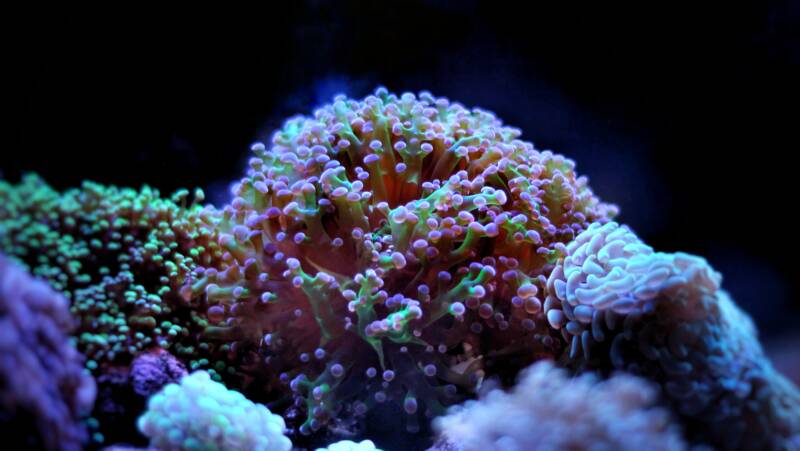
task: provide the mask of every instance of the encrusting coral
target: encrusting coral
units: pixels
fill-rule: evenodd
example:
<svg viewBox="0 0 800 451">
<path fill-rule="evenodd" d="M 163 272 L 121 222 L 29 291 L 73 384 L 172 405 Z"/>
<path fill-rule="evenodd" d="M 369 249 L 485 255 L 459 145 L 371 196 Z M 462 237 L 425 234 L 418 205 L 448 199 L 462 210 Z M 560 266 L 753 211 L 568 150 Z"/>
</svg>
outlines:
<svg viewBox="0 0 800 451">
<path fill-rule="evenodd" d="M 561 330 L 571 347 L 565 358 L 567 365 L 580 369 L 623 370 L 659 383 L 675 412 L 680 415 L 691 440 L 723 449 L 790 449 L 800 446 L 800 391 L 774 369 L 762 351 L 754 325 L 721 288 L 721 276 L 702 258 L 682 253 L 671 254 L 655 252 L 626 227 L 612 222 L 604 225 L 594 224 L 567 245 L 567 255 L 559 261 L 548 280 L 548 295 L 544 307 L 551 327 Z"/>
<path fill-rule="evenodd" d="M 83 359 L 69 339 L 73 323 L 69 313 L 67 300 L 47 286 L 44 282 L 34 279 L 15 263 L 0 254 L 0 427 L 7 446 L 28 449 L 63 450 L 80 450 L 89 437 L 81 419 L 91 410 L 95 395 L 95 383 L 83 368 Z"/>
<path fill-rule="evenodd" d="M 510 393 L 495 389 L 478 401 L 467 401 L 464 405 L 456 407 L 447 415 L 434 420 L 436 427 L 452 449 L 463 451 L 501 450 L 508 451 L 593 450 L 629 450 L 678 451 L 688 449 L 681 436 L 680 427 L 674 422 L 668 410 L 657 406 L 658 390 L 645 380 L 627 374 L 618 374 L 602 381 L 590 373 L 571 379 L 565 370 L 557 368 L 550 362 L 543 361 L 535 364 L 521 373 L 520 380 Z"/>
</svg>

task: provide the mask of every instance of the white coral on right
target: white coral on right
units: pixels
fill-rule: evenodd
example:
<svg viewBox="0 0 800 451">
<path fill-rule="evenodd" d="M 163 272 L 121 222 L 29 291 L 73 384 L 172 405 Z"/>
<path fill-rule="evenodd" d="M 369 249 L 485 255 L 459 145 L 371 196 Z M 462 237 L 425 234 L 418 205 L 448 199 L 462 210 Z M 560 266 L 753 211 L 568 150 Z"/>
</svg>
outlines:
<svg viewBox="0 0 800 451">
<path fill-rule="evenodd" d="M 674 451 L 686 449 L 680 430 L 672 421 L 668 410 L 655 406 L 658 391 L 646 381 L 630 375 L 620 374 L 602 382 L 589 373 L 570 379 L 565 370 L 555 368 L 551 362 L 543 361 L 535 364 L 523 372 L 517 385 L 509 392 L 494 390 L 480 401 L 469 401 L 462 406 L 453 408 L 449 414 L 435 420 L 434 425 L 443 439 L 464 451 L 540 451 L 576 449 L 638 451 Z"/>
<path fill-rule="evenodd" d="M 611 222 L 603 225 L 594 223 L 566 246 L 566 255 L 557 263 L 548 280 L 544 310 L 551 326 L 560 330 L 570 346 L 566 364 L 580 370 L 624 370 L 657 382 L 684 425 L 691 442 L 708 444 L 721 449 L 800 449 L 800 392 L 775 370 L 762 351 L 754 324 L 721 287 L 722 278 L 703 258 L 687 254 L 655 252 L 625 226 Z"/>
</svg>

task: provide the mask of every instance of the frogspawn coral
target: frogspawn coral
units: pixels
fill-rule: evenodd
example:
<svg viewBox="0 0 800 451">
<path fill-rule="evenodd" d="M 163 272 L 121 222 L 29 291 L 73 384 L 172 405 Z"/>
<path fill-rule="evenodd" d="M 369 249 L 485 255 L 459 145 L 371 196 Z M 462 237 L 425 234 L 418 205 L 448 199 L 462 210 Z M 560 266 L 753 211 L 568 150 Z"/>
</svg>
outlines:
<svg viewBox="0 0 800 451">
<path fill-rule="evenodd" d="M 594 224 L 566 246 L 567 253 L 550 275 L 544 308 L 551 326 L 562 331 L 564 339 L 572 343 L 565 363 L 581 369 L 618 369 L 641 375 L 660 384 L 675 411 L 680 415 L 691 440 L 723 449 L 796 449 L 800 444 L 800 391 L 774 369 L 762 351 L 754 325 L 721 288 L 721 276 L 702 258 L 682 253 L 674 254 L 655 252 L 626 227 L 611 222 L 604 225 Z"/>
<path fill-rule="evenodd" d="M 618 374 L 601 381 L 594 375 L 588 373 L 571 379 L 565 370 L 556 368 L 552 362 L 543 361 L 535 364 L 521 374 L 519 382 L 510 393 L 495 389 L 478 401 L 468 401 L 462 406 L 455 407 L 448 415 L 435 419 L 436 427 L 452 449 L 463 451 L 501 450 L 508 451 L 540 451 L 581 449 L 602 450 L 645 450 L 678 451 L 687 449 L 678 427 L 668 410 L 657 406 L 658 394 L 656 387 L 644 380 L 630 375 Z"/>
<path fill-rule="evenodd" d="M 145 397 L 188 369 L 206 369 L 208 380 L 220 381 L 281 413 L 296 443 L 307 447 L 328 439 L 359 436 L 363 418 L 370 437 L 386 437 L 375 424 L 395 432 L 399 417 L 410 432 L 424 427 L 447 406 L 477 394 L 486 378 L 510 385 L 520 370 L 536 360 L 551 359 L 577 373 L 590 370 L 604 377 L 619 369 L 656 381 L 692 443 L 724 448 L 800 447 L 798 390 L 774 371 L 760 349 L 752 323 L 720 287 L 720 276 L 700 257 L 655 252 L 625 227 L 610 222 L 617 209 L 596 199 L 572 161 L 519 139 L 520 133 L 484 110 L 467 108 L 427 93 L 394 95 L 381 88 L 361 101 L 339 96 L 307 117 L 289 119 L 268 144 L 255 143 L 246 176 L 233 186 L 231 203 L 220 208 L 202 207 L 203 191 L 180 190 L 167 199 L 149 186 L 136 190 L 86 182 L 79 188 L 59 193 L 31 174 L 15 185 L 0 181 L 0 248 L 66 297 L 77 323 L 76 340 L 101 388 L 95 414 L 104 416 L 95 438 L 138 413 Z M 643 407 L 652 427 L 635 429 L 642 439 L 665 433 L 664 445 L 675 443 L 660 410 Z M 575 382 L 598 400 L 635 385 L 598 382 L 592 377 Z M 197 446 L 179 432 L 164 436 L 156 423 L 147 430 L 175 446 Z M 244 435 L 233 429 L 236 443 L 259 442 L 260 428 Z M 579 437 L 602 437 L 637 423 L 616 427 L 600 428 Z M 71 371 L 78 360 L 65 347 L 51 350 L 55 361 L 69 355 Z M 633 413 L 652 400 L 649 394 L 628 406 L 611 406 Z M 55 428 L 65 447 L 74 445 L 72 430 Z M 538 366 L 531 372 L 562 380 L 564 374 Z M 39 329 L 2 330 L 5 338 Z M 3 293 L 12 301 L 28 292 L 14 289 Z M 76 404 L 72 388 L 63 393 L 65 404 Z M 13 347 L 6 360 L 28 355 Z M 344 441 L 341 446 L 370 446 Z"/>
<path fill-rule="evenodd" d="M 95 395 L 95 383 L 83 368 L 83 358 L 76 350 L 68 335 L 73 326 L 66 299 L 39 280 L 34 279 L 15 263 L 0 254 L 0 430 L 7 441 L 7 446 L 29 449 L 60 450 L 80 450 L 89 437 L 81 418 L 91 410 Z"/>
<path fill-rule="evenodd" d="M 548 327 L 541 308 L 547 275 L 570 241 L 593 222 L 606 222 L 617 209 L 597 200 L 570 160 L 519 139 L 520 130 L 506 126 L 490 112 L 466 107 L 426 93 L 395 95 L 381 89 L 360 101 L 339 96 L 309 117 L 292 118 L 273 136 L 271 144 L 254 144 L 247 174 L 232 188 L 233 200 L 214 219 L 220 246 L 225 250 L 222 266 L 196 270 L 182 292 L 188 301 L 205 292 L 208 337 L 229 344 L 238 361 L 234 365 L 242 380 L 278 392 L 291 390 L 295 402 L 286 412 L 288 418 L 303 417 L 299 430 L 307 435 L 338 419 L 355 418 L 379 405 L 392 404 L 405 410 L 408 430 L 418 430 L 418 416 L 428 417 L 443 412 L 443 406 L 474 392 L 484 377 L 494 374 L 513 379 L 517 371 L 538 358 L 555 356 L 563 347 L 559 334 Z"/>
<path fill-rule="evenodd" d="M 212 380 L 206 371 L 197 371 L 181 379 L 179 384 L 169 384 L 149 400 L 147 412 L 137 421 L 140 431 L 151 439 L 150 445 L 158 450 L 287 451 L 291 449 L 291 441 L 284 435 L 285 423 L 281 417 L 271 413 L 265 406 L 248 401 L 241 393 L 226 389 L 224 385 Z"/>
</svg>

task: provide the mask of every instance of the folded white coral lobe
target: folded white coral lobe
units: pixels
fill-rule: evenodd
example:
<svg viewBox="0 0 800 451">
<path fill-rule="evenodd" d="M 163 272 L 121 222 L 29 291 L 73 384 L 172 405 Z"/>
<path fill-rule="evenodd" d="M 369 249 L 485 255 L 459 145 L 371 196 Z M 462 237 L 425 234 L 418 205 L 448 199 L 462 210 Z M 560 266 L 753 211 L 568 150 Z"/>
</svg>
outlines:
<svg viewBox="0 0 800 451">
<path fill-rule="evenodd" d="M 796 445 L 800 427 L 800 392 L 772 368 L 758 341 L 756 329 L 747 314 L 741 311 L 721 287 L 721 276 L 702 258 L 682 253 L 655 252 L 626 227 L 613 223 L 592 225 L 567 246 L 567 255 L 559 261 L 548 280 L 548 294 L 544 306 L 550 325 L 560 329 L 564 338 L 570 342 L 570 350 L 564 360 L 578 369 L 622 369 L 658 382 L 672 406 L 685 422 L 689 437 L 724 449 L 779 449 Z"/>
</svg>

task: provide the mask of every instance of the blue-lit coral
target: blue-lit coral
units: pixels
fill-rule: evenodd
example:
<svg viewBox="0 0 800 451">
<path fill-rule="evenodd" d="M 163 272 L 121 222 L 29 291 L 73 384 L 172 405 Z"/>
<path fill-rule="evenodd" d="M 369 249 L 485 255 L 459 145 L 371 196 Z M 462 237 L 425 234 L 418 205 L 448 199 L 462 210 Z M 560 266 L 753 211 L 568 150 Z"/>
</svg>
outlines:
<svg viewBox="0 0 800 451">
<path fill-rule="evenodd" d="M 205 292 L 210 337 L 237 344 L 237 353 L 249 355 L 253 364 L 239 364 L 235 370 L 278 391 L 291 390 L 297 400 L 289 416 L 305 418 L 299 430 L 306 434 L 322 429 L 333 420 L 360 416 L 386 402 L 399 406 L 407 413 L 407 429 L 418 430 L 418 420 L 441 413 L 444 406 L 472 393 L 484 376 L 506 371 L 511 375 L 537 358 L 559 354 L 562 344 L 545 321 L 541 307 L 548 269 L 569 241 L 595 221 L 607 221 L 617 209 L 599 201 L 574 169 L 574 162 L 518 139 L 520 131 L 503 125 L 493 114 L 425 94 L 398 97 L 382 89 L 361 101 L 339 97 L 310 116 L 291 119 L 273 137 L 271 145 L 254 144 L 247 174 L 233 189 L 234 198 L 216 218 L 220 246 L 226 251 L 222 266 L 192 272 L 196 279 L 185 289 L 186 300 Z"/>
<path fill-rule="evenodd" d="M 160 390 L 169 383 L 178 382 L 187 372 L 185 365 L 164 349 L 154 348 L 135 357 L 130 365 L 106 366 L 96 378 L 98 389 L 97 399 L 92 421 L 96 427 L 93 436 L 96 443 L 123 443 L 141 445 L 146 444 L 146 438 L 136 432 L 136 421 L 145 409 L 148 398 Z"/>
<path fill-rule="evenodd" d="M 27 266 L 32 274 L 45 280 L 70 300 L 70 309 L 77 322 L 76 332 L 78 348 L 88 359 L 87 366 L 97 375 L 103 366 L 128 365 L 137 354 L 156 346 L 169 350 L 185 359 L 196 361 L 206 357 L 194 331 L 204 322 L 179 295 L 178 291 L 188 273 L 199 265 L 213 265 L 214 257 L 221 254 L 213 238 L 213 231 L 202 221 L 206 211 L 196 203 L 203 200 L 202 190 L 191 195 L 185 190 L 177 192 L 170 198 L 162 198 L 158 191 L 145 186 L 140 190 L 124 189 L 87 182 L 79 188 L 60 193 L 51 188 L 39 177 L 29 174 L 16 186 L 0 180 L 0 250 Z"/>
<path fill-rule="evenodd" d="M 464 451 L 502 450 L 507 451 L 581 450 L 644 450 L 677 451 L 687 449 L 679 427 L 673 420 L 668 410 L 657 406 L 658 389 L 648 382 L 630 375 L 617 374 L 604 381 L 589 373 L 571 379 L 565 370 L 557 368 L 550 362 L 543 361 L 535 364 L 521 373 L 520 380 L 510 392 L 495 389 L 478 401 L 468 401 L 462 406 L 455 407 L 447 415 L 434 420 L 442 438 L 454 449 Z"/>
<path fill-rule="evenodd" d="M 624 370 L 658 382 L 693 440 L 724 449 L 785 449 L 800 446 L 800 391 L 773 369 L 761 348 L 753 323 L 720 287 L 721 277 L 702 258 L 682 253 L 670 254 L 653 251 L 625 226 L 609 223 L 604 225 L 594 224 L 567 246 L 567 254 L 558 264 L 548 279 L 548 295 L 544 307 L 551 326 L 561 330 L 565 339 L 571 342 L 567 360 L 571 367 Z"/>
<path fill-rule="evenodd" d="M 147 411 L 138 421 L 138 429 L 150 439 L 150 446 L 160 450 L 177 450 L 194 451 L 198 450 L 263 451 L 289 451 L 293 445 L 285 435 L 285 423 L 281 417 L 270 412 L 264 405 L 251 402 L 238 392 L 226 389 L 224 385 L 212 380 L 207 372 L 197 371 L 181 379 L 179 384 L 169 384 L 149 400 Z"/>
<path fill-rule="evenodd" d="M 580 376 L 574 383 L 588 398 L 608 400 L 607 410 L 625 411 L 626 425 L 597 421 L 602 409 L 585 411 L 587 428 L 573 437 L 611 446 L 641 445 L 660 434 L 666 450 L 683 446 L 651 388 L 636 378 L 609 375 L 619 369 L 654 381 L 690 443 L 732 449 L 800 446 L 798 390 L 774 371 L 762 352 L 751 322 L 720 288 L 720 277 L 699 257 L 654 252 L 625 227 L 612 222 L 616 208 L 597 199 L 569 158 L 537 149 L 488 111 L 467 108 L 427 93 L 395 95 L 381 88 L 361 101 L 339 96 L 309 117 L 290 118 L 268 143 L 255 143 L 245 176 L 233 186 L 229 205 L 201 207 L 202 192 L 179 191 L 167 199 L 150 187 L 134 190 L 90 183 L 59 193 L 33 174 L 15 185 L 0 181 L 0 249 L 67 297 L 76 322 L 75 341 L 101 388 L 92 423 L 96 439 L 137 444 L 137 437 L 116 436 L 113 425 L 131 425 L 147 397 L 188 370 L 205 370 L 204 385 L 238 390 L 283 416 L 287 432 L 300 447 L 359 435 L 376 422 L 427 433 L 431 420 L 452 405 L 475 396 L 487 378 L 509 386 L 522 369 L 539 360 L 552 360 L 576 373 L 591 371 L 599 376 Z M 188 434 L 183 418 L 157 414 L 159 407 L 142 419 L 142 430 L 163 446 L 190 447 L 222 438 Z M 495 397 L 441 420 L 454 432 Z M 490 430 L 479 424 L 474 432 L 442 444 L 488 443 Z M 528 372 L 525 382 L 547 375 L 563 387 L 565 374 L 541 364 Z M 260 443 L 258 426 L 245 432 L 232 429 L 236 445 Z M 564 416 L 548 440 L 563 441 L 568 422 Z M 622 430 L 639 438 L 622 445 L 612 435 Z M 505 446 L 529 446 L 508 430 Z M 496 398 L 543 396 L 517 389 Z M 543 413 L 530 406 L 519 418 L 537 419 Z M 370 442 L 342 442 L 340 446 L 370 446 Z M 571 402 L 567 389 L 552 398 Z M 642 390 L 639 399 L 629 393 L 633 386 Z M 380 444 L 381 434 L 366 430 Z"/>
<path fill-rule="evenodd" d="M 187 371 L 184 365 L 168 352 L 162 349 L 156 349 L 150 352 L 138 355 L 132 363 L 129 376 L 133 391 L 140 396 L 148 397 L 154 394 L 166 385 L 170 383 L 178 382 L 183 376 L 187 375 Z"/>
<path fill-rule="evenodd" d="M 43 282 L 34 279 L 15 263 L 0 254 L 0 430 L 8 445 L 34 449 L 57 450 L 80 450 L 89 437 L 81 418 L 92 409 L 95 393 L 95 383 L 83 368 L 83 357 L 77 352 L 68 335 L 73 326 L 66 299 L 51 289 Z"/>
</svg>

